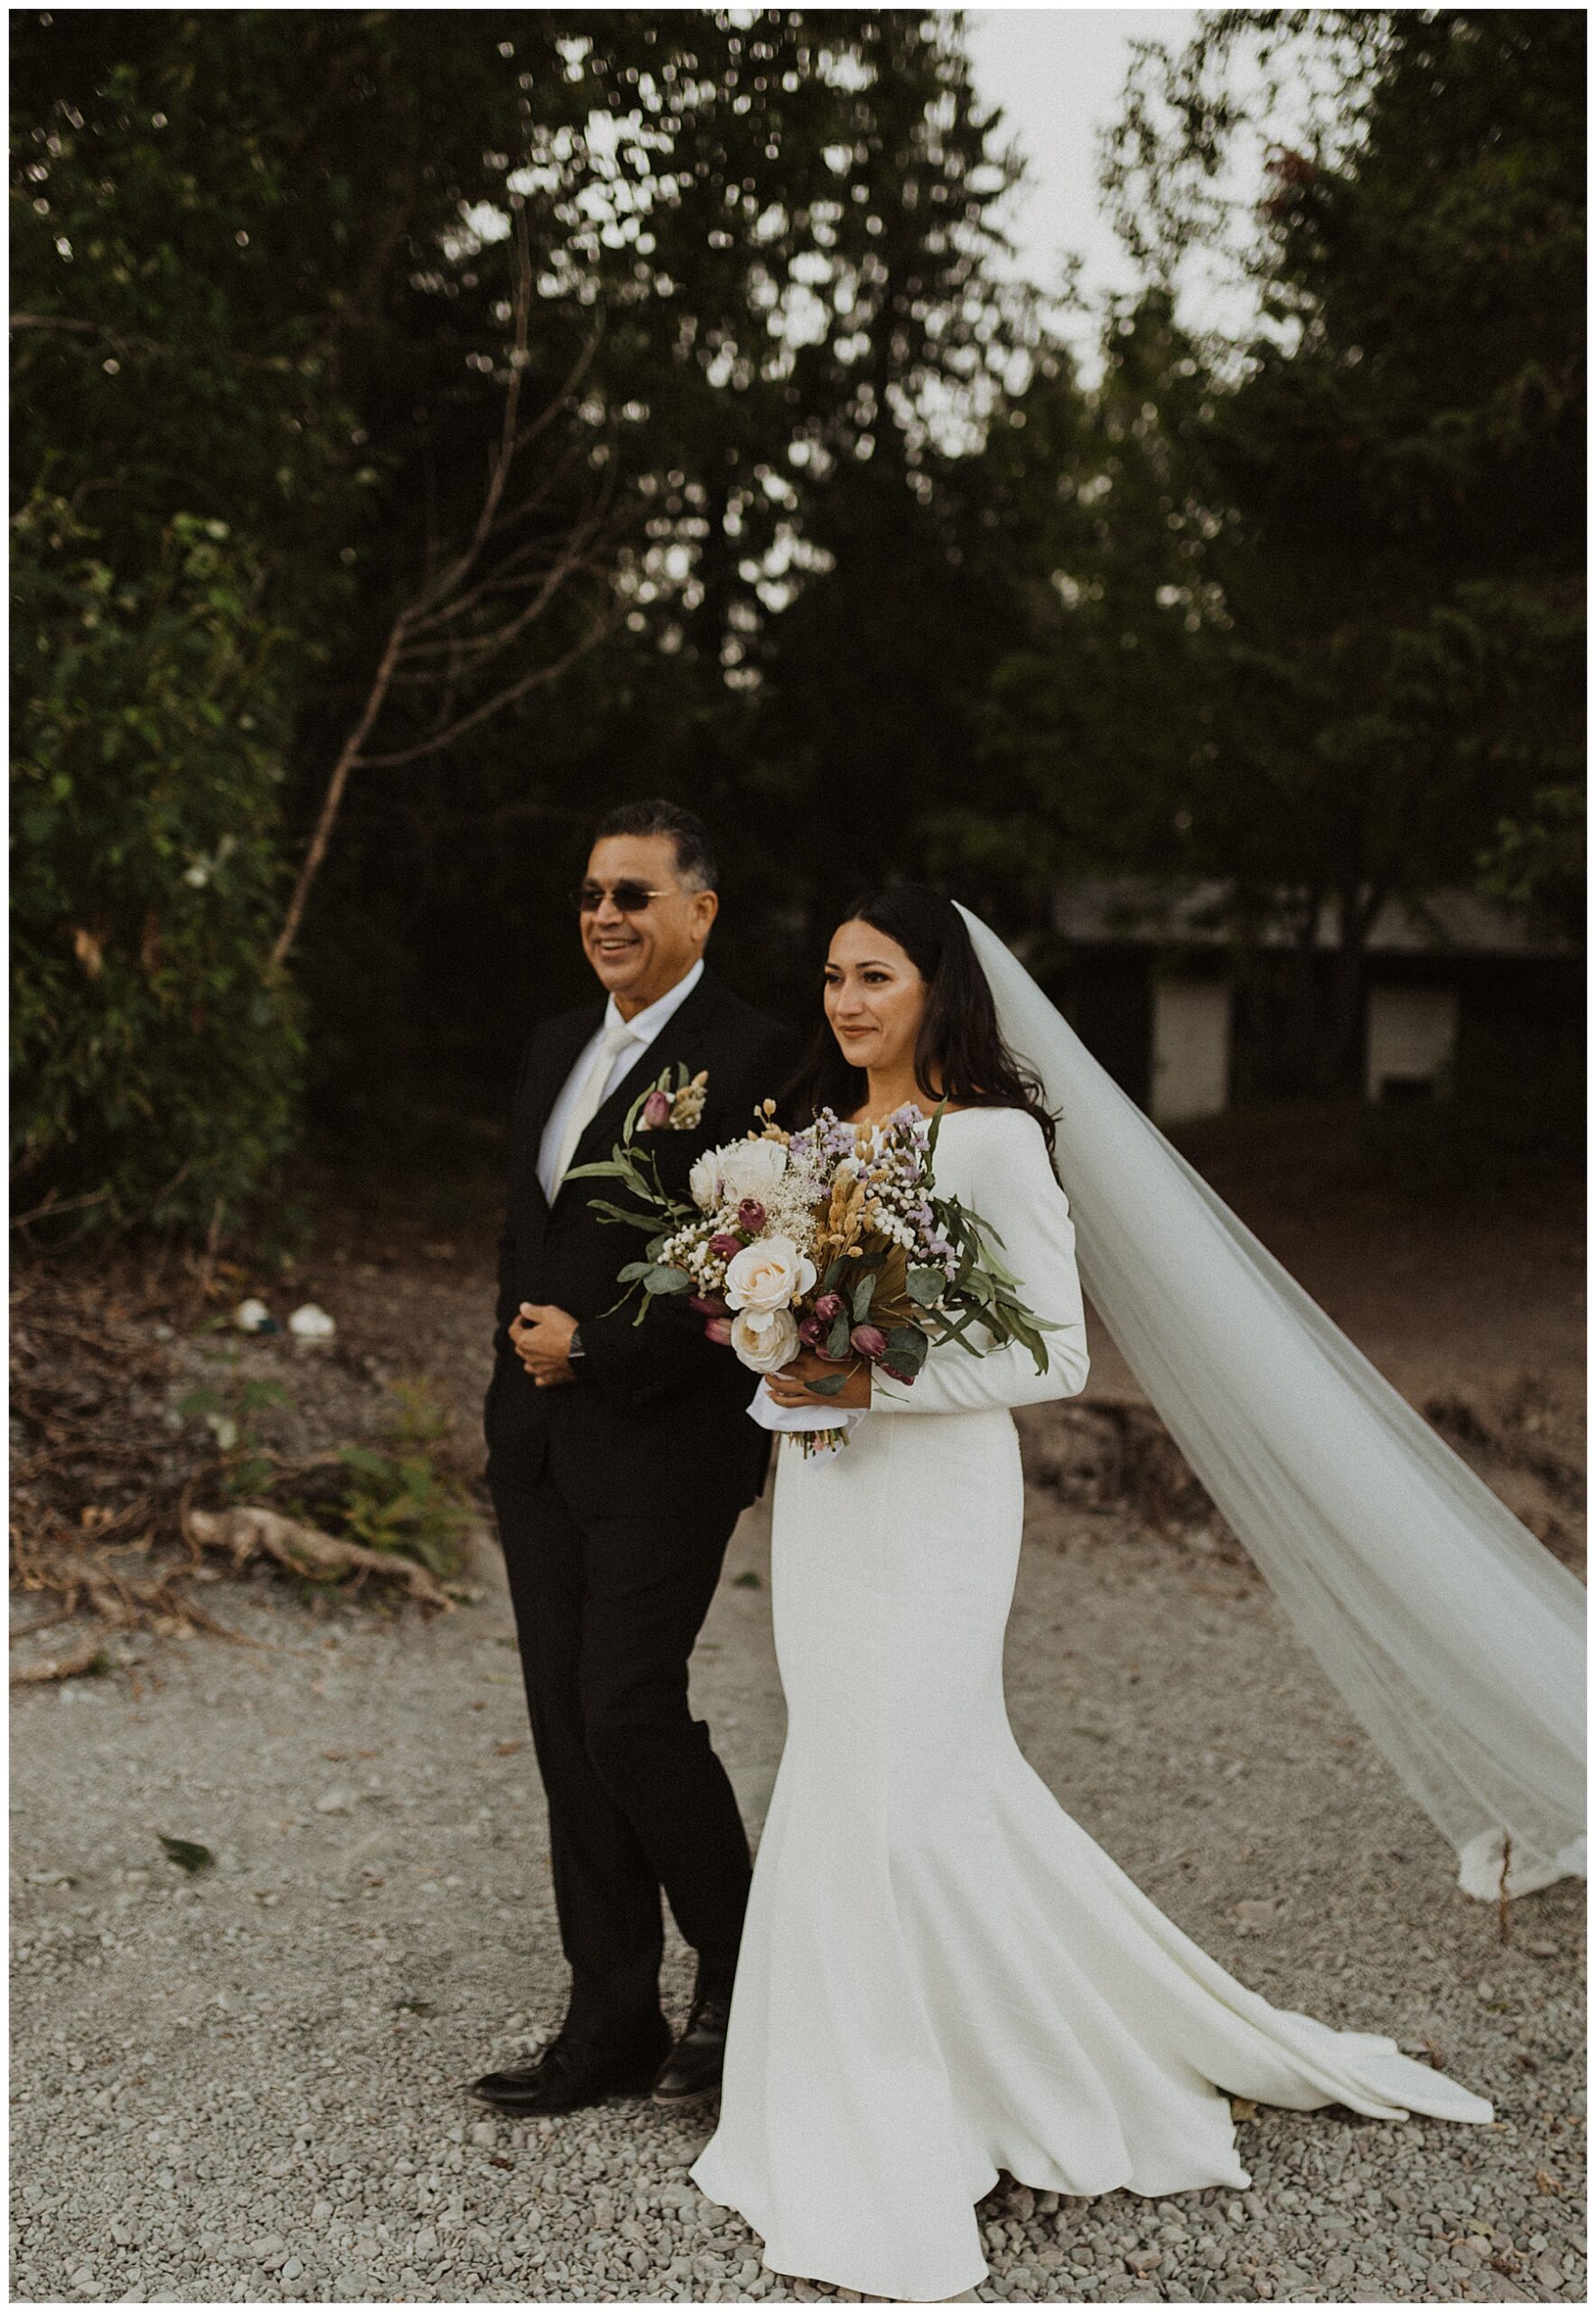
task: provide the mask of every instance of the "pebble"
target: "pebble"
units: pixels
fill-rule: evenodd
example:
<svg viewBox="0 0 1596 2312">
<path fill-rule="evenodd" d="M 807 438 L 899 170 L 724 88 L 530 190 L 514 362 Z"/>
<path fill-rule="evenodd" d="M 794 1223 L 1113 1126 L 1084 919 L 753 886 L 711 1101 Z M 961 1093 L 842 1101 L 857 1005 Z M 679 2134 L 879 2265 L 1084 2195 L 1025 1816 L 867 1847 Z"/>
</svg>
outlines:
<svg viewBox="0 0 1596 2312">
<path fill-rule="evenodd" d="M 318 1617 L 262 1584 L 228 1591 L 225 1617 L 257 1645 L 154 1647 L 159 1690 L 104 1680 L 91 1742 L 38 1691 L 14 1705 L 16 1940 L 11 2149 L 20 2223 L 11 2282 L 17 2300 L 838 2301 L 838 2292 L 770 2273 L 747 2225 L 703 2201 L 687 2177 L 705 2128 L 639 2101 L 512 2126 L 463 2100 L 463 2082 L 538 2043 L 557 2018 L 564 1981 L 546 1877 L 546 1838 L 501 1581 L 490 1562 L 486 1600 L 432 1624 L 358 1609 Z M 1283 2004 L 1446 2049 L 1448 2067 L 1498 2100 L 1498 2127 L 1467 2129 L 1257 2109 L 1237 2133 L 1249 2185 L 1152 2200 L 1006 2185 L 981 2205 L 990 2302 L 1389 2302 L 1399 2297 L 1584 2299 L 1578 2220 L 1578 1888 L 1532 1897 L 1536 1932 L 1498 1944 L 1494 1914 L 1451 1888 L 1442 1861 L 1394 1868 L 1389 1851 L 1430 1851 L 1400 1792 L 1326 1738 L 1344 1724 L 1300 1669 L 1270 1739 L 1285 1753 L 1275 1779 L 1262 1748 L 1205 1825 L 1197 1874 L 1153 1875 L 1192 1841 L 1177 1757 L 1214 1739 L 1242 1748 L 1258 1693 L 1276 1691 L 1289 1644 L 1255 1601 L 1232 1617 L 1189 1591 L 1178 1556 L 1095 1539 L 1087 1555 L 1037 1552 L 1023 1572 L 1010 1656 L 1021 1741 L 1093 1832 L 1214 1955 Z M 748 1796 L 768 1790 L 780 1731 L 761 1591 L 731 1586 L 761 1556 L 738 1537 L 694 1685 Z M 179 1886 L 154 1829 L 211 1845 L 217 1869 Z M 678 2019 L 691 1993 L 691 1960 L 672 1937 L 666 1992 Z M 1108 1758 L 1066 1749 L 1075 1720 L 1115 1729 Z M 1116 1665 L 1130 1619 L 1144 1674 L 1129 1708 Z M 1270 1889 L 1267 1934 L 1233 1913 Z"/>
</svg>

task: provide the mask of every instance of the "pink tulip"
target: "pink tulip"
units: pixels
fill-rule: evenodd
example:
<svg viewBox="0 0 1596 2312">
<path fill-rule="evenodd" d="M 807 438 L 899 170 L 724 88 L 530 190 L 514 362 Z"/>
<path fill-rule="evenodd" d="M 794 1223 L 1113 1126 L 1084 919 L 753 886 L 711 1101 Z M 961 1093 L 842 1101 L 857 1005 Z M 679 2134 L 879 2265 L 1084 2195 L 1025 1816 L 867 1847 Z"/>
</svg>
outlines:
<svg viewBox="0 0 1596 2312">
<path fill-rule="evenodd" d="M 755 1198 L 745 1198 L 741 1201 L 737 1216 L 739 1227 L 750 1236 L 756 1235 L 765 1226 L 767 1216 L 765 1207 Z"/>
<path fill-rule="evenodd" d="M 641 1123 L 645 1129 L 660 1129 L 669 1123 L 672 1111 L 672 1100 L 663 1090 L 656 1089 L 648 1095 L 641 1112 Z"/>
<path fill-rule="evenodd" d="M 742 1236 L 728 1231 L 720 1231 L 710 1239 L 708 1250 L 718 1258 L 730 1260 L 743 1248 Z"/>
<path fill-rule="evenodd" d="M 816 1314 L 801 1320 L 798 1328 L 800 1340 L 809 1348 L 818 1350 L 822 1347 L 829 1330 L 828 1325 Z"/>
<path fill-rule="evenodd" d="M 885 1337 L 878 1328 L 867 1323 L 853 1328 L 850 1337 L 850 1345 L 856 1353 L 873 1362 L 878 1362 L 886 1356 L 887 1344 Z"/>
<path fill-rule="evenodd" d="M 814 1303 L 813 1313 L 816 1318 L 828 1325 L 845 1313 L 844 1302 L 840 1295 L 835 1292 L 822 1294 Z"/>
<path fill-rule="evenodd" d="M 732 1328 L 730 1317 L 717 1317 L 706 1321 L 705 1327 L 705 1338 L 717 1345 L 729 1347 L 731 1343 Z"/>
</svg>

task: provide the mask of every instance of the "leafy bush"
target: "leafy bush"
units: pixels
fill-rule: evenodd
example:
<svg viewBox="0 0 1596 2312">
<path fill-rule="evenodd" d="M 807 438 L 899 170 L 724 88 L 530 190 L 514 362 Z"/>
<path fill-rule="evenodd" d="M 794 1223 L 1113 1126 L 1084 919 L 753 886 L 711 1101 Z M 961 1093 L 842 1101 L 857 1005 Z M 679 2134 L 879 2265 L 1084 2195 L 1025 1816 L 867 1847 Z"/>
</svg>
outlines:
<svg viewBox="0 0 1596 2312">
<path fill-rule="evenodd" d="M 294 1400 L 280 1384 L 257 1378 L 243 1378 L 236 1365 L 230 1384 L 225 1389 L 208 1388 L 190 1392 L 175 1408 L 183 1420 L 203 1419 L 212 1434 L 222 1463 L 224 1496 L 230 1502 L 257 1497 L 273 1482 L 274 1460 L 262 1445 L 258 1433 L 258 1415 L 269 1409 L 294 1410 Z"/>
<path fill-rule="evenodd" d="M 473 1517 L 469 1497 L 462 1482 L 439 1467 L 439 1449 L 450 1425 L 450 1413 L 424 1380 L 392 1384 L 398 1409 L 387 1452 L 367 1447 L 346 1447 L 339 1457 L 350 1476 L 341 1504 L 341 1526 L 348 1536 L 372 1549 L 393 1551 L 414 1559 L 440 1579 L 458 1571 L 460 1540 Z"/>
<path fill-rule="evenodd" d="M 13 1151 L 29 1203 L 81 1201 L 88 1226 L 138 1217 L 206 1227 L 259 1184 L 292 1136 L 303 1052 L 293 993 L 267 964 L 282 900 L 279 798 L 287 702 L 275 671 L 280 639 L 257 612 L 260 573 L 222 522 L 177 515 L 163 532 L 160 558 L 136 578 L 121 577 L 94 555 L 95 537 L 64 502 L 38 493 L 14 523 L 14 1033 Z"/>
</svg>

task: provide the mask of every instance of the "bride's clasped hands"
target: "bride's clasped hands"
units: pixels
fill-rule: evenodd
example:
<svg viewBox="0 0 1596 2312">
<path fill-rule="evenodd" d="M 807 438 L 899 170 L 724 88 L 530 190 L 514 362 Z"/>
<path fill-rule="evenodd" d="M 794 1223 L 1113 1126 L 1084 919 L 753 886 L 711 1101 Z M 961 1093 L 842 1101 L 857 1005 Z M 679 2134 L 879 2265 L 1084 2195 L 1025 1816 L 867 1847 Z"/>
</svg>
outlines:
<svg viewBox="0 0 1596 2312">
<path fill-rule="evenodd" d="M 787 1366 L 764 1379 L 764 1389 L 773 1403 L 785 1410 L 806 1410 L 823 1404 L 843 1411 L 869 1409 L 872 1399 L 872 1375 L 869 1363 L 858 1360 L 847 1371 L 840 1387 L 823 1395 L 817 1394 L 814 1384 L 835 1382 L 838 1367 L 812 1351 L 802 1351 Z"/>
</svg>

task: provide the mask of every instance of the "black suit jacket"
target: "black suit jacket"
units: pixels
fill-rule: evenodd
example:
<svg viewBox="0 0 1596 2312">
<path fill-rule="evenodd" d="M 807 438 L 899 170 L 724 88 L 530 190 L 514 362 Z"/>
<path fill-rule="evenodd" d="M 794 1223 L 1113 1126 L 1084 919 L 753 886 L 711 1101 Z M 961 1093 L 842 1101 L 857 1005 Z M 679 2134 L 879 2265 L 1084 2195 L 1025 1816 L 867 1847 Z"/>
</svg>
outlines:
<svg viewBox="0 0 1596 2312">
<path fill-rule="evenodd" d="M 592 1197 L 619 1200 L 615 1181 L 574 1181 L 558 1189 L 551 1207 L 536 1173 L 544 1126 L 573 1066 L 603 1018 L 602 999 L 548 1021 L 533 1033 L 523 1057 L 513 1114 L 506 1222 L 500 1239 L 495 1368 L 484 1411 L 490 1485 L 526 1486 L 548 1474 L 577 1515 L 734 1514 L 758 1496 L 767 1466 L 770 1438 L 746 1415 L 755 1380 L 729 1350 L 705 1340 L 703 1321 L 677 1300 L 654 1304 L 638 1326 L 636 1292 L 619 1311 L 618 1270 L 643 1250 L 641 1232 L 604 1220 L 589 1207 Z M 647 1135 L 665 1187 L 686 1200 L 690 1165 L 703 1150 L 749 1131 L 756 1102 L 777 1094 L 794 1063 L 790 1031 L 733 996 L 707 973 L 601 1107 L 579 1140 L 574 1164 L 606 1158 L 619 1138 L 627 1110 L 641 1090 L 678 1062 L 708 1077 L 703 1119 L 692 1131 L 662 1130 Z M 584 1353 L 575 1383 L 537 1389 L 511 1347 L 507 1330 L 521 1301 L 561 1306 L 579 1320 Z"/>
</svg>

